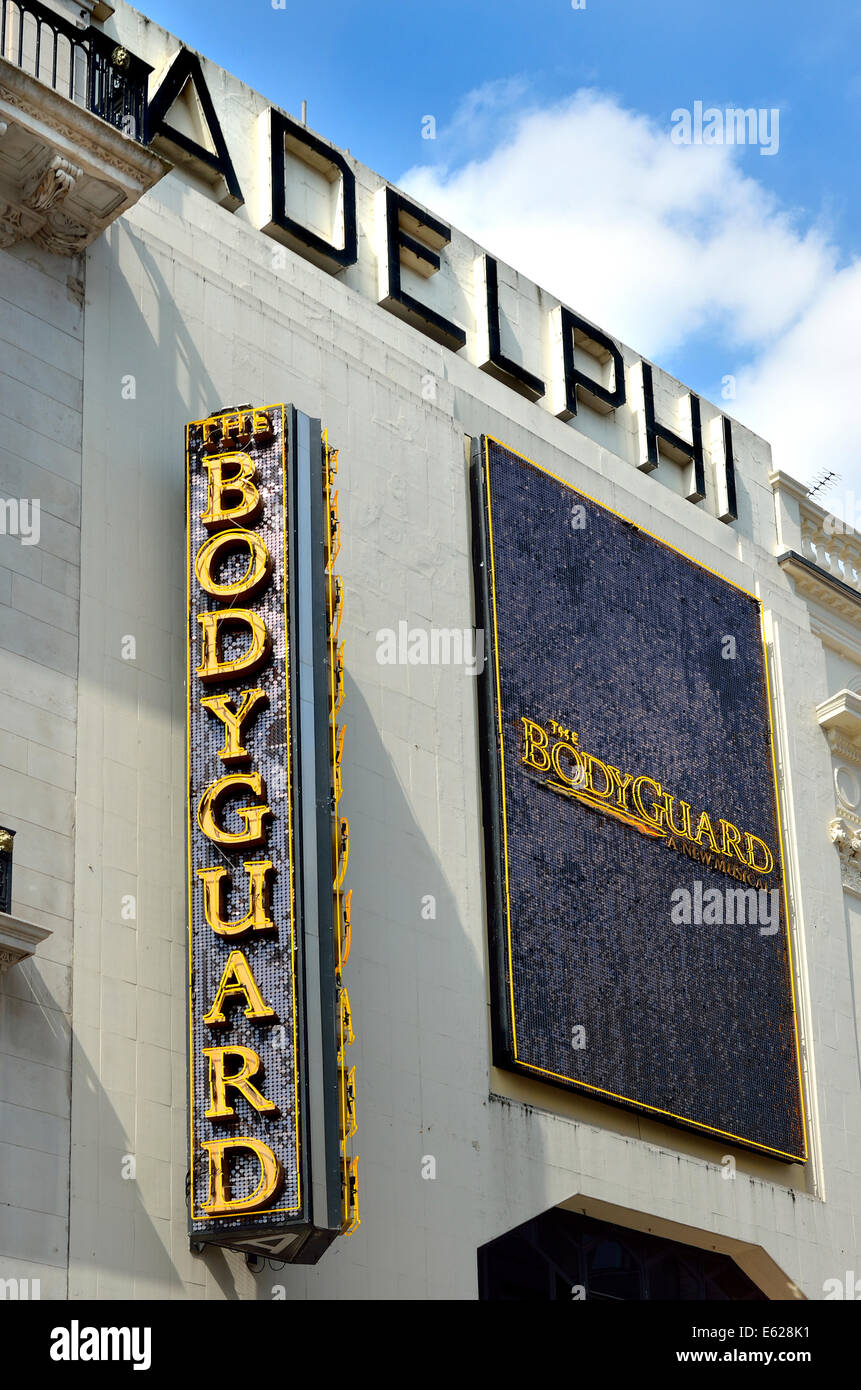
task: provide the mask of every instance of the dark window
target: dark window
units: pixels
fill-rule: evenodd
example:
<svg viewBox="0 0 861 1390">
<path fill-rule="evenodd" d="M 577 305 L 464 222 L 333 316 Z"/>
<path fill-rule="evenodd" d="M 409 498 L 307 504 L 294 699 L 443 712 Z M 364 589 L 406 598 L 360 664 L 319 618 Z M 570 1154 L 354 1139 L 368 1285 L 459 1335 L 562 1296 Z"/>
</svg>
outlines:
<svg viewBox="0 0 861 1390">
<path fill-rule="evenodd" d="M 481 1300 L 534 1301 L 572 1300 L 576 1289 L 583 1288 L 586 1301 L 635 1301 L 646 1300 L 691 1301 L 764 1300 L 765 1296 L 729 1256 L 596 1220 L 587 1216 L 555 1208 L 484 1246 L 478 1251 L 479 1295 Z"/>
</svg>

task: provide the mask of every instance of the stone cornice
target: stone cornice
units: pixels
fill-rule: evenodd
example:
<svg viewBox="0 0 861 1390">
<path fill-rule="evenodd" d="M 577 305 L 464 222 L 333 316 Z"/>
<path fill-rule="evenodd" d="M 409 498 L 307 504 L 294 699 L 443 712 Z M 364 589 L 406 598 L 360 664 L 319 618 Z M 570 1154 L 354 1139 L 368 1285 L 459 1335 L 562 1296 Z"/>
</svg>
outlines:
<svg viewBox="0 0 861 1390">
<path fill-rule="evenodd" d="M 0 57 L 0 246 L 7 247 L 28 239 L 49 253 L 65 256 L 78 254 L 129 208 L 168 171 L 171 165 L 122 131 Z M 14 154 L 6 155 L 12 130 Z"/>
<path fill-rule="evenodd" d="M 857 608 L 861 608 L 861 594 L 843 581 L 823 569 L 797 552 L 789 551 L 777 556 L 777 562 L 781 567 L 800 570 L 802 575 L 812 578 L 819 584 L 833 590 L 841 597 L 854 604 Z"/>
<path fill-rule="evenodd" d="M 816 706 L 816 713 L 819 724 L 829 735 L 833 734 L 841 741 L 855 748 L 855 752 L 861 752 L 861 695 L 849 689 L 843 689 Z"/>
<path fill-rule="evenodd" d="M 788 551 L 776 556 L 778 565 L 791 575 L 795 583 L 796 589 L 803 597 L 813 600 L 824 607 L 857 624 L 861 623 L 861 594 L 841 580 L 828 573 L 796 551 Z"/>
<path fill-rule="evenodd" d="M 773 490 L 780 490 L 794 497 L 800 502 L 806 502 L 808 497 L 808 488 L 798 480 L 782 470 L 774 470 L 769 475 L 769 481 Z"/>
<path fill-rule="evenodd" d="M 93 176 L 104 178 L 113 170 L 112 182 L 117 182 L 116 176 L 136 198 L 171 169 L 170 163 L 97 116 L 36 79 L 28 73 L 0 57 L 0 121 L 21 123 L 21 114 L 28 118 L 26 128 L 53 145 L 57 152 Z"/>
<path fill-rule="evenodd" d="M 0 973 L 33 955 L 39 944 L 51 935 L 51 930 L 11 914 L 0 913 Z"/>
</svg>

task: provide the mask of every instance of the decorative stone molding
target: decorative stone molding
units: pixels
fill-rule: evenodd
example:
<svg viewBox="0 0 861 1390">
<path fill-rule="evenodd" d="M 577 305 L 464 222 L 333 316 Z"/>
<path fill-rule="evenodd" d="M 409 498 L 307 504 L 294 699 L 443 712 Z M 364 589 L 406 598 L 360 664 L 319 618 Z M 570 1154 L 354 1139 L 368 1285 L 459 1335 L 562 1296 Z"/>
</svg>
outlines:
<svg viewBox="0 0 861 1390">
<path fill-rule="evenodd" d="M 82 175 L 82 169 L 60 156 L 55 156 L 23 199 L 25 207 L 45 220 L 29 235 L 31 239 L 43 249 L 55 254 L 64 255 L 73 255 L 86 244 L 88 228 L 80 223 L 71 222 L 56 215 L 54 210 L 66 199 Z"/>
<path fill-rule="evenodd" d="M 69 194 L 76 182 L 82 175 L 82 169 L 60 156 L 55 156 L 24 198 L 25 205 L 37 213 L 48 213 Z"/>
<path fill-rule="evenodd" d="M 818 705 L 816 709 L 818 721 L 826 732 L 834 732 L 842 736 L 844 741 L 857 745 L 861 748 L 861 695 L 850 689 L 844 688 Z"/>
<path fill-rule="evenodd" d="M 837 817 L 829 823 L 829 835 L 840 856 L 842 882 L 845 889 L 861 896 L 861 695 L 848 689 L 844 689 L 816 706 L 817 719 L 828 739 L 834 762 L 833 770 Z"/>
<path fill-rule="evenodd" d="M 13 205 L 0 198 L 0 247 L 9 247 L 19 241 L 32 238 L 42 225 L 42 219 L 25 208 Z"/>
<path fill-rule="evenodd" d="M 166 161 L 106 121 L 47 86 L 27 72 L 0 58 L 0 246 L 9 247 L 22 240 L 31 240 L 50 253 L 67 256 L 79 253 L 143 196 L 171 167 Z"/>
<path fill-rule="evenodd" d="M 58 225 L 54 220 L 41 227 L 32 237 L 33 242 L 44 250 L 60 256 L 71 256 L 77 254 L 87 243 L 87 228 L 79 224 L 67 222 Z"/>
<path fill-rule="evenodd" d="M 828 730 L 827 735 L 828 741 L 834 755 L 847 761 L 861 766 L 861 749 L 855 744 L 841 736 L 836 730 Z"/>
<path fill-rule="evenodd" d="M 52 934 L 50 930 L 10 914 L 0 913 L 0 974 L 34 954 L 39 944 Z"/>
<path fill-rule="evenodd" d="M 861 835 L 858 828 L 850 826 L 843 818 L 836 818 L 829 824 L 829 835 L 839 854 L 843 887 L 861 897 Z"/>
<path fill-rule="evenodd" d="M 774 495 L 778 537 L 777 562 L 791 576 L 798 594 L 857 630 L 861 616 L 861 534 L 811 500 L 806 487 L 783 472 L 777 471 L 769 475 Z"/>
<path fill-rule="evenodd" d="M 777 556 L 778 565 L 792 576 L 797 593 L 806 600 L 816 602 L 844 620 L 857 624 L 861 615 L 861 595 L 844 581 L 827 573 L 813 561 L 795 552 L 785 552 Z"/>
<path fill-rule="evenodd" d="M 818 722 L 825 733 L 835 759 L 861 767 L 861 694 L 846 688 L 816 706 Z M 848 813 L 861 824 L 861 783 L 857 774 L 850 768 L 841 768 L 838 764 L 835 768 L 835 784 L 841 814 Z"/>
</svg>

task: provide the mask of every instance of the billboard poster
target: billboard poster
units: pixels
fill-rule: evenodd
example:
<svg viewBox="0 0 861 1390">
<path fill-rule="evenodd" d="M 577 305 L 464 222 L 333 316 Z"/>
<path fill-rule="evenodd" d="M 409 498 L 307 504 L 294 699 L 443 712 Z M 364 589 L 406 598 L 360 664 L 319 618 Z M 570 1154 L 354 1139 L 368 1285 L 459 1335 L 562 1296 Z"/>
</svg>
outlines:
<svg viewBox="0 0 861 1390">
<path fill-rule="evenodd" d="M 486 854 L 492 966 L 494 1056 L 498 1065 L 790 1162 L 806 1158 L 792 962 L 761 606 L 756 598 L 489 437 L 475 447 L 472 472 L 478 621 L 487 635 L 488 656 L 480 690 Z"/>
</svg>

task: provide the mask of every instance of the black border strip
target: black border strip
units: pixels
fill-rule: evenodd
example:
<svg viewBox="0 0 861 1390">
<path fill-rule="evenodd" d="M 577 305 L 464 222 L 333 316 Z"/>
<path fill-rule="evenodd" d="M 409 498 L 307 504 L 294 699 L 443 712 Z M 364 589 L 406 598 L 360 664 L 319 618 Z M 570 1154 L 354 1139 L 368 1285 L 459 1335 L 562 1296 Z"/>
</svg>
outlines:
<svg viewBox="0 0 861 1390">
<path fill-rule="evenodd" d="M 494 677 L 497 645 L 491 587 L 491 563 L 486 498 L 484 452 L 486 437 L 482 435 L 471 440 L 470 475 L 472 510 L 472 548 L 475 582 L 476 627 L 484 633 L 484 665 L 477 681 L 480 732 L 479 745 L 485 861 L 485 883 L 487 891 L 491 982 L 491 1028 L 494 1063 L 512 1067 L 516 1066 L 513 1049 L 506 959 L 504 860 L 500 816 L 502 793 L 500 752 L 497 734 L 498 715 Z"/>
</svg>

